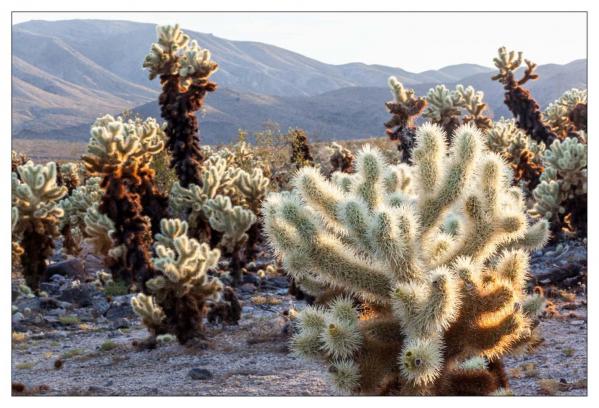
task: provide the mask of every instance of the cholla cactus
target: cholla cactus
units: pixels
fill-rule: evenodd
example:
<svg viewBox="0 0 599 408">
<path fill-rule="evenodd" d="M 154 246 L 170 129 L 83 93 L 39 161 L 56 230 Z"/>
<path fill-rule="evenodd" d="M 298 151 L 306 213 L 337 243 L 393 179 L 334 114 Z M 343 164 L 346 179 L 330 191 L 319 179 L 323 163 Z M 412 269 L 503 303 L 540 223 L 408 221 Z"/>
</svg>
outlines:
<svg viewBox="0 0 599 408">
<path fill-rule="evenodd" d="M 261 168 L 256 168 L 249 173 L 245 171 L 241 170 L 235 184 L 238 191 L 243 197 L 242 205 L 253 213 L 257 220 L 260 216 L 260 212 L 263 201 L 268 191 L 270 180 L 264 176 Z M 245 255 L 248 260 L 254 259 L 256 252 L 256 245 L 260 239 L 261 223 L 255 221 L 247 232 L 248 237 L 246 242 Z"/>
<path fill-rule="evenodd" d="M 414 119 L 423 111 L 426 105 L 426 100 L 421 97 L 416 97 L 413 89 L 405 89 L 402 83 L 396 77 L 391 76 L 388 83 L 394 97 L 393 101 L 386 102 L 385 105 L 389 111 L 393 116 L 389 121 L 384 124 L 387 134 L 391 140 L 399 140 L 398 148 L 402 153 L 402 160 L 406 162 L 410 160 L 414 141 L 415 133 Z"/>
<path fill-rule="evenodd" d="M 422 115 L 433 123 L 442 126 L 445 131 L 448 135 L 452 135 L 454 131 L 461 123 L 466 124 L 471 122 L 479 129 L 483 131 L 491 127 L 491 120 L 482 113 L 486 110 L 486 105 L 483 101 L 484 93 L 476 90 L 470 86 L 466 88 L 459 83 L 452 92 L 443 85 L 438 85 L 434 88 L 430 89 L 426 98 L 428 106 Z M 463 110 L 466 114 L 460 123 L 460 121 Z"/>
<path fill-rule="evenodd" d="M 307 135 L 305 131 L 301 129 L 295 128 L 289 130 L 288 136 L 291 144 L 291 154 L 290 158 L 292 165 L 293 163 L 297 169 L 301 168 L 305 166 L 314 166 L 314 160 L 311 154 Z"/>
<path fill-rule="evenodd" d="M 154 156 L 164 148 L 160 137 L 161 127 L 152 119 L 127 121 L 107 115 L 96 121 L 92 127 L 87 152 L 82 159 L 89 175 L 102 177 L 103 196 L 99 206 L 99 211 L 107 216 L 114 224 L 113 238 L 117 247 L 126 248 L 124 255 L 111 268 L 112 275 L 117 279 L 132 283 L 143 283 L 153 275 L 150 263 L 149 247 L 151 243 L 151 224 L 166 209 L 167 199 L 156 190 L 153 177 L 155 172 L 148 166 Z"/>
<path fill-rule="evenodd" d="M 554 233 L 565 232 L 586 234 L 587 206 L 587 145 L 573 138 L 567 138 L 563 141 L 556 140 L 543 155 L 543 163 L 545 171 L 540 178 L 540 183 L 532 193 L 536 203 L 531 211 L 533 216 L 550 220 Z"/>
<path fill-rule="evenodd" d="M 428 119 L 433 123 L 440 125 L 448 135 L 453 135 L 454 131 L 460 124 L 460 110 L 464 102 L 461 94 L 457 92 L 448 90 L 444 85 L 438 85 L 428 91 L 426 98 L 428 105 L 423 114 L 424 117 Z"/>
<path fill-rule="evenodd" d="M 543 113 L 543 117 L 547 125 L 562 139 L 568 136 L 577 136 L 576 131 L 587 131 L 587 125 L 586 121 L 587 115 L 587 90 L 580 90 L 573 88 L 566 92 L 558 99 L 549 105 Z"/>
<path fill-rule="evenodd" d="M 13 206 L 11 209 L 11 232 L 12 236 L 11 243 L 12 248 L 11 255 L 12 267 L 14 271 L 20 263 L 20 258 L 23 253 L 23 249 L 19 243 L 19 239 L 15 231 L 18 224 L 19 215 L 18 208 Z"/>
<path fill-rule="evenodd" d="M 533 98 L 529 91 L 521 86 L 530 80 L 536 80 L 539 76 L 534 72 L 536 64 L 528 60 L 524 60 L 526 67 L 522 78 L 517 81 L 514 77 L 515 71 L 521 66 L 523 59 L 523 52 L 508 51 L 505 47 L 500 47 L 498 53 L 498 57 L 494 58 L 494 63 L 500 72 L 491 78 L 500 82 L 504 87 L 505 93 L 505 97 L 504 101 L 516 120 L 516 125 L 523 130 L 534 140 L 539 143 L 550 144 L 558 137 L 543 121 L 539 105 Z"/>
<path fill-rule="evenodd" d="M 472 123 L 480 130 L 484 131 L 492 127 L 492 120 L 483 114 L 487 106 L 483 101 L 484 93 L 481 91 L 477 91 L 471 86 L 464 88 L 464 85 L 458 84 L 455 92 L 461 96 L 462 101 L 462 107 L 467 113 L 463 120 L 463 124 Z"/>
<path fill-rule="evenodd" d="M 198 46 L 197 42 L 189 40 L 189 36 L 183 33 L 179 26 L 157 26 L 158 43 L 153 43 L 149 54 L 145 58 L 143 65 L 149 72 L 149 76 L 151 80 L 159 75 L 162 88 L 162 92 L 159 98 L 162 118 L 167 122 L 166 132 L 168 136 L 167 147 L 172 156 L 171 165 L 175 170 L 182 186 L 186 188 L 191 184 L 201 186 L 200 173 L 202 163 L 204 159 L 199 146 L 198 124 L 195 112 L 201 109 L 206 92 L 213 92 L 217 85 L 208 79 L 217 70 L 218 66 L 212 59 L 209 51 Z"/>
<path fill-rule="evenodd" d="M 30 160 L 27 155 L 23 154 L 24 153 L 19 153 L 14 150 L 11 150 L 11 171 L 16 174 L 18 175 L 17 168 L 22 165 L 26 164 Z"/>
<path fill-rule="evenodd" d="M 493 123 L 491 128 L 486 131 L 486 144 L 490 150 L 501 155 L 511 167 L 514 173 L 514 180 L 529 191 L 531 191 L 539 184 L 539 178 L 543 171 L 542 156 L 546 146 L 542 143 L 537 143 L 516 126 L 514 120 L 507 120 L 502 118 L 498 121 Z"/>
<path fill-rule="evenodd" d="M 205 211 L 208 215 L 210 225 L 213 229 L 223 233 L 220 244 L 225 250 L 227 255 L 231 256 L 231 274 L 234 284 L 238 284 L 241 280 L 242 274 L 241 269 L 243 261 L 241 252 L 243 247 L 248 242 L 248 236 L 247 232 L 256 221 L 257 219 L 254 213 L 240 206 L 233 206 L 229 197 L 220 195 L 215 198 L 207 200 L 205 204 Z"/>
<path fill-rule="evenodd" d="M 162 219 L 161 224 L 161 233 L 156 236 L 157 243 L 156 248 L 157 257 L 153 258 L 153 263 L 160 274 L 147 282 L 147 287 L 153 296 L 140 294 L 132 299 L 132 305 L 136 313 L 140 315 L 153 336 L 168 333 L 174 333 L 182 344 L 195 337 L 203 337 L 203 320 L 207 303 L 219 301 L 224 287 L 219 279 L 208 276 L 207 271 L 216 265 L 220 256 L 220 251 L 188 237 L 187 232 L 188 227 L 186 222 L 175 219 Z"/>
<path fill-rule="evenodd" d="M 84 216 L 84 222 L 85 226 L 83 231 L 85 236 L 84 241 L 92 247 L 93 252 L 103 258 L 105 266 L 112 268 L 117 261 L 121 260 L 126 251 L 124 244 L 117 245 L 112 235 L 115 231 L 115 226 L 110 218 L 98 210 L 98 204 L 93 204 L 86 212 Z"/>
<path fill-rule="evenodd" d="M 23 250 L 21 261 L 23 272 L 27 285 L 33 289 L 38 289 L 40 281 L 43 277 L 47 266 L 47 261 L 52 255 L 54 248 L 54 240 L 60 236 L 58 225 L 63 214 L 63 210 L 56 204 L 67 192 L 66 187 L 57 185 L 56 180 L 57 169 L 55 162 L 50 162 L 44 165 L 36 165 L 31 161 L 17 168 L 20 179 L 13 175 L 14 191 L 13 203 L 18 210 L 18 221 L 15 227 L 15 232 L 22 237 L 21 245 Z"/>
<path fill-rule="evenodd" d="M 339 171 L 347 173 L 351 173 L 353 169 L 354 156 L 350 150 L 335 142 L 334 142 L 329 146 L 327 147 L 329 151 L 329 161 L 332 168 L 332 172 Z"/>
<path fill-rule="evenodd" d="M 86 238 L 85 229 L 85 215 L 93 206 L 99 203 L 104 193 L 100 185 L 102 180 L 100 177 L 92 177 L 87 180 L 85 184 L 72 190 L 71 194 L 59 202 L 60 207 L 64 210 L 64 215 L 61 220 L 60 229 L 64 239 L 63 246 L 68 253 L 74 255 L 78 254 L 80 250 L 81 239 Z"/>
<path fill-rule="evenodd" d="M 217 155 L 213 155 L 206 161 L 199 185 L 191 184 L 186 188 L 179 183 L 175 183 L 171 191 L 170 202 L 174 212 L 181 215 L 188 214 L 188 220 L 191 227 L 191 235 L 195 237 L 200 237 L 203 239 L 210 239 L 210 231 L 207 229 L 208 225 L 208 216 L 205 212 L 205 204 L 207 200 L 214 198 L 218 195 L 228 195 L 233 196 L 237 195 L 235 184 L 241 173 L 237 167 L 228 166 L 227 160 Z"/>
<path fill-rule="evenodd" d="M 76 188 L 81 184 L 81 166 L 77 163 L 71 162 L 61 164 L 58 168 L 57 177 L 57 182 L 59 185 L 63 185 L 67 187 L 69 195 Z"/>
<path fill-rule="evenodd" d="M 439 126 L 427 124 L 418 129 L 410 175 L 414 188 L 398 192 L 399 183 L 385 182 L 391 170 L 378 150 L 366 146 L 357 156 L 357 171 L 345 186 L 334 185 L 312 168 L 301 169 L 293 180 L 294 192 L 269 194 L 264 206 L 265 230 L 277 256 L 282 258 L 285 269 L 294 277 L 305 277 L 372 303 L 373 307 L 361 315 L 345 296 L 325 308 L 306 308 L 298 317 L 299 331 L 292 343 L 299 355 L 323 358 L 330 366 L 334 382 L 341 392 L 368 394 L 381 392 L 411 394 L 487 394 L 499 387 L 499 381 L 488 370 L 459 368 L 459 364 L 474 357 L 496 360 L 518 345 L 527 341 L 530 335 L 530 319 L 521 309 L 528 266 L 528 252 L 543 245 L 547 237 L 547 221 L 529 226 L 520 189 L 509 186 L 509 171 L 500 157 L 483 149 L 482 133 L 470 124 L 456 129 L 451 148 L 447 149 L 444 133 Z M 448 217 L 459 218 L 459 228 L 443 229 Z"/>
</svg>

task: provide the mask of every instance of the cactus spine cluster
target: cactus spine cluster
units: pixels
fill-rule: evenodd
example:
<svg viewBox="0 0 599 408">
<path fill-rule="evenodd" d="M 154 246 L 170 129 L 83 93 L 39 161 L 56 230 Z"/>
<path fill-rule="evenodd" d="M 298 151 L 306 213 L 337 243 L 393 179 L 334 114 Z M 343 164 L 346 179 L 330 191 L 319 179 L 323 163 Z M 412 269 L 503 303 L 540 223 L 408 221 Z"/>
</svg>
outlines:
<svg viewBox="0 0 599 408">
<path fill-rule="evenodd" d="M 156 235 L 156 256 L 152 261 L 159 274 L 145 283 L 151 296 L 142 293 L 133 298 L 131 302 L 133 309 L 142 319 L 153 337 L 167 333 L 175 334 L 180 343 L 184 344 L 194 338 L 203 338 L 203 321 L 208 303 L 220 301 L 223 289 L 222 281 L 208 276 L 207 271 L 217 264 L 220 254 L 219 249 L 211 249 L 208 245 L 189 238 L 187 234 L 188 227 L 187 223 L 178 219 L 162 219 L 161 224 L 161 233 Z"/>
<path fill-rule="evenodd" d="M 15 233 L 21 237 L 20 247 L 21 261 L 24 277 L 28 286 L 32 289 L 37 290 L 47 268 L 48 259 L 52 256 L 54 248 L 54 240 L 60 236 L 59 226 L 60 220 L 64 212 L 57 203 L 67 192 L 67 188 L 63 186 L 58 186 L 56 182 L 57 168 L 55 162 L 50 162 L 44 165 L 35 165 L 31 160 L 17 168 L 18 175 L 13 173 L 13 204 L 17 211 L 12 210 L 14 229 Z"/>
<path fill-rule="evenodd" d="M 489 394 L 502 385 L 499 376 L 488 370 L 465 368 L 459 364 L 476 356 L 495 362 L 531 336 L 530 317 L 523 312 L 524 289 L 528 267 L 528 252 L 543 245 L 548 235 L 547 221 L 541 221 L 529 226 L 520 189 L 510 186 L 509 171 L 500 157 L 483 149 L 482 133 L 472 125 L 464 125 L 456 130 L 451 147 L 447 148 L 444 133 L 440 127 L 428 124 L 418 128 L 413 165 L 409 167 L 414 188 L 398 191 L 397 167 L 388 165 L 376 149 L 365 147 L 358 155 L 356 172 L 339 185 L 327 180 L 314 168 L 302 168 L 294 179 L 292 193 L 271 193 L 264 204 L 265 230 L 274 249 L 291 275 L 341 290 L 372 304 L 361 314 L 347 297 L 341 297 L 326 308 L 307 308 L 298 315 L 299 329 L 293 340 L 295 352 L 307 357 L 319 357 L 329 364 L 335 385 L 343 392 L 367 394 L 380 393 L 425 394 Z"/>
<path fill-rule="evenodd" d="M 329 161 L 333 172 L 340 171 L 340 172 L 349 173 L 353 172 L 354 160 L 354 155 L 350 150 L 335 142 L 333 142 L 328 148 L 330 153 L 329 157 Z"/>
<path fill-rule="evenodd" d="M 577 131 L 587 132 L 587 90 L 581 90 L 574 88 L 566 92 L 558 99 L 549 105 L 543 113 L 543 117 L 546 124 L 562 139 L 569 136 L 578 137 Z"/>
<path fill-rule="evenodd" d="M 180 28 L 178 24 L 174 26 L 157 26 L 158 41 L 152 44 L 151 50 L 144 60 L 143 67 L 148 69 L 150 81 L 159 75 L 162 91 L 159 100 L 162 118 L 167 122 L 166 132 L 168 136 L 167 147 L 172 156 L 171 165 L 175 170 L 182 186 L 186 188 L 191 184 L 201 185 L 201 169 L 204 158 L 199 145 L 198 122 L 195 113 L 201 109 L 206 92 L 213 92 L 217 85 L 208 78 L 217 70 L 218 65 L 211 60 L 211 55 L 209 51 L 200 47 L 195 40 L 191 41 L 189 37 Z"/>
<path fill-rule="evenodd" d="M 154 274 L 150 264 L 149 249 L 152 241 L 151 237 L 152 215 L 151 210 L 157 208 L 147 202 L 143 195 L 149 192 L 153 195 L 155 188 L 153 178 L 154 172 L 149 166 L 153 157 L 163 149 L 163 143 L 158 133 L 162 131 L 160 126 L 152 119 L 129 121 L 107 115 L 95 121 L 92 127 L 87 152 L 82 158 L 87 171 L 92 176 L 102 177 L 101 187 L 105 190 L 98 209 L 100 213 L 105 215 L 113 222 L 114 228 L 112 235 L 116 246 L 124 249 L 124 253 L 112 267 L 112 273 L 115 278 L 134 284 L 141 285 Z M 157 197 L 151 196 L 151 201 Z"/>
</svg>

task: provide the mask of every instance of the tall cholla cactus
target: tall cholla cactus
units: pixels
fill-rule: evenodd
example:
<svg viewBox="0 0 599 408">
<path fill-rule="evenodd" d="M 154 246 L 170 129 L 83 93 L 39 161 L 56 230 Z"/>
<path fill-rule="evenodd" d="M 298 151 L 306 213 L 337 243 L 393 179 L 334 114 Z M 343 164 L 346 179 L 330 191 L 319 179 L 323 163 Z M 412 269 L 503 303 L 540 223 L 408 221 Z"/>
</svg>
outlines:
<svg viewBox="0 0 599 408">
<path fill-rule="evenodd" d="M 111 267 L 114 278 L 135 283 L 142 284 L 153 275 L 150 263 L 149 247 L 151 243 L 151 222 L 150 213 L 144 212 L 156 208 L 145 201 L 144 194 L 153 189 L 153 171 L 149 166 L 153 156 L 159 153 L 164 147 L 158 133 L 161 127 L 151 118 L 144 121 L 127 121 L 107 115 L 96 121 L 92 127 L 87 152 L 82 158 L 89 175 L 102 177 L 101 187 L 105 190 L 99 206 L 100 213 L 105 214 L 114 224 L 113 238 L 117 246 L 125 245 L 126 250 L 123 257 Z"/>
<path fill-rule="evenodd" d="M 350 150 L 335 142 L 326 148 L 329 150 L 329 161 L 331 165 L 332 169 L 332 173 L 338 171 L 349 173 L 353 172 L 353 166 L 354 158 L 353 154 Z"/>
<path fill-rule="evenodd" d="M 156 235 L 156 251 L 157 257 L 153 258 L 153 263 L 160 274 L 146 283 L 153 296 L 140 294 L 133 298 L 131 302 L 133 309 L 142 319 L 153 337 L 160 334 L 170 333 L 175 334 L 182 345 L 194 337 L 203 338 L 203 321 L 208 303 L 219 301 L 224 287 L 219 279 L 207 276 L 207 271 L 216 265 L 220 256 L 220 251 L 188 237 L 187 232 L 188 226 L 186 222 L 175 219 L 162 219 L 161 224 L 161 233 Z"/>
<path fill-rule="evenodd" d="M 531 138 L 537 142 L 542 142 L 549 146 L 558 136 L 543 122 L 542 113 L 538 104 L 534 99 L 529 91 L 522 86 L 530 80 L 537 80 L 539 75 L 534 72 L 537 65 L 529 60 L 524 59 L 526 66 L 524 73 L 521 79 L 517 80 L 513 77 L 515 72 L 522 64 L 523 60 L 523 52 L 508 51 L 505 46 L 498 49 L 498 56 L 492 60 L 499 71 L 492 79 L 498 81 L 504 86 L 505 94 L 504 102 L 515 118 L 517 126 L 526 132 Z"/>
<path fill-rule="evenodd" d="M 223 233 L 220 244 L 225 250 L 227 255 L 231 256 L 231 274 L 234 284 L 238 284 L 241 280 L 242 274 L 241 270 L 242 264 L 242 249 L 248 240 L 248 236 L 247 232 L 256 221 L 257 219 L 253 212 L 240 206 L 233 206 L 228 196 L 217 195 L 216 198 L 207 200 L 205 207 L 205 211 L 208 215 L 210 225 L 213 229 Z"/>
<path fill-rule="evenodd" d="M 28 286 L 33 289 L 38 289 L 40 281 L 44 276 L 48 260 L 52 255 L 54 248 L 54 240 L 60 236 L 59 227 L 60 219 L 63 215 L 63 210 L 56 204 L 68 192 L 66 187 L 57 185 L 56 180 L 57 169 L 55 162 L 50 162 L 44 165 L 36 165 L 31 161 L 17 168 L 19 179 L 14 175 L 12 180 L 15 184 L 13 201 L 18 213 L 18 221 L 15 226 L 15 232 L 22 237 L 21 244 L 22 250 L 21 263 L 25 279 Z"/>
<path fill-rule="evenodd" d="M 542 157 L 545 147 L 544 143 L 538 143 L 516 126 L 514 120 L 507 120 L 502 117 L 499 121 L 492 123 L 492 127 L 485 132 L 487 147 L 492 151 L 499 154 L 505 159 L 512 169 L 514 174 L 514 181 L 518 183 L 529 191 L 531 191 L 539 184 L 539 178 L 543 172 Z"/>
<path fill-rule="evenodd" d="M 402 153 L 402 161 L 408 162 L 411 157 L 411 151 L 413 147 L 416 129 L 414 123 L 414 119 L 423 111 L 426 106 L 426 101 L 424 98 L 415 96 L 415 91 L 412 89 L 406 89 L 396 77 L 390 76 L 388 83 L 394 97 L 393 101 L 386 102 L 385 105 L 392 117 L 389 121 L 384 124 L 387 134 L 391 140 L 399 140 L 398 148 Z"/>
<path fill-rule="evenodd" d="M 451 148 L 447 150 L 444 133 L 439 126 L 427 124 L 417 130 L 411 175 L 415 188 L 399 191 L 400 184 L 388 181 L 399 178 L 389 176 L 396 171 L 384 161 L 380 152 L 367 146 L 358 155 L 356 173 L 338 185 L 328 181 L 313 168 L 301 169 L 293 181 L 295 189 L 290 193 L 271 194 L 264 205 L 265 229 L 273 248 L 290 274 L 299 278 L 304 277 L 363 299 L 373 304 L 362 315 L 345 296 L 325 308 L 306 308 L 298 316 L 299 331 L 293 339 L 293 349 L 304 357 L 320 357 L 329 364 L 334 383 L 340 391 L 365 394 L 386 393 L 417 394 L 487 394 L 496 390 L 502 382 L 488 370 L 459 365 L 475 356 L 496 361 L 519 345 L 525 344 L 531 335 L 530 318 L 523 313 L 524 289 L 528 267 L 528 252 L 543 245 L 548 234 L 545 220 L 529 226 L 520 189 L 509 186 L 509 170 L 498 156 L 484 150 L 481 132 L 470 124 L 456 129 Z"/>
<path fill-rule="evenodd" d="M 152 45 L 150 52 L 145 58 L 143 65 L 149 72 L 150 81 L 159 75 L 162 91 L 159 100 L 162 118 L 167 122 L 166 133 L 168 137 L 167 146 L 172 156 L 171 165 L 175 170 L 182 186 L 186 188 L 191 184 L 201 185 L 200 171 L 204 159 L 199 145 L 198 128 L 198 122 L 195 113 L 201 109 L 206 92 L 216 91 L 216 84 L 209 81 L 209 77 L 217 71 L 218 65 L 211 60 L 211 55 L 209 51 L 200 47 L 195 40 L 190 42 L 188 37 L 180 28 L 178 24 L 174 26 L 157 26 L 158 41 Z"/>
<path fill-rule="evenodd" d="M 430 89 L 427 95 L 426 100 L 428 105 L 422 116 L 428 119 L 433 123 L 442 126 L 445 131 L 448 135 L 453 135 L 454 131 L 462 124 L 466 124 L 471 122 L 479 129 L 484 131 L 491 127 L 492 121 L 483 114 L 487 106 L 483 102 L 484 92 L 475 90 L 472 86 L 465 88 L 459 83 L 454 91 L 449 90 L 443 85 L 438 85 L 434 88 Z M 461 119 L 462 111 L 465 111 L 465 116 Z"/>
<path fill-rule="evenodd" d="M 581 90 L 574 88 L 566 92 L 558 99 L 551 103 L 543 113 L 543 117 L 547 125 L 562 139 L 568 136 L 572 136 L 577 137 L 576 132 L 582 131 L 587 132 L 587 90 Z"/>
<path fill-rule="evenodd" d="M 556 235 L 560 232 L 579 233 L 586 237 L 587 211 L 587 145 L 573 138 L 567 138 L 563 141 L 556 140 L 543 155 L 543 163 L 545 171 L 540 178 L 540 183 L 532 193 L 536 203 L 531 211 L 534 217 L 545 218 L 551 222 L 552 230 Z"/>
</svg>

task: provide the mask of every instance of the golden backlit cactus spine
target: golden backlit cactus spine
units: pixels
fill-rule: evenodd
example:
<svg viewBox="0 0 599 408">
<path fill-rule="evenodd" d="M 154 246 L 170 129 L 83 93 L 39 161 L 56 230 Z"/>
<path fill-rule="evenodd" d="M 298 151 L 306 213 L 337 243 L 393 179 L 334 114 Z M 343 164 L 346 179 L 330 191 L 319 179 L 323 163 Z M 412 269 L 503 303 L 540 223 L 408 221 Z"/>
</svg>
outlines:
<svg viewBox="0 0 599 408">
<path fill-rule="evenodd" d="M 14 230 L 21 238 L 20 246 L 22 247 L 21 262 L 24 277 L 28 286 L 32 289 L 37 290 L 46 270 L 49 258 L 52 256 L 54 248 L 54 240 L 60 236 L 59 227 L 60 220 L 63 215 L 63 211 L 57 203 L 67 192 L 67 187 L 57 185 L 56 180 L 57 171 L 56 163 L 50 162 L 44 165 L 36 165 L 31 161 L 17 168 L 19 177 L 13 176 L 14 189 L 13 203 L 18 212 L 18 217 Z"/>
<path fill-rule="evenodd" d="M 95 121 L 91 131 L 91 135 L 86 154 L 82 158 L 84 165 L 91 176 L 102 177 L 101 187 L 104 191 L 98 210 L 113 222 L 114 229 L 111 234 L 116 246 L 123 250 L 122 256 L 112 265 L 111 270 L 114 278 L 142 288 L 145 281 L 153 276 L 149 251 L 152 240 L 151 231 L 152 219 L 148 210 L 157 208 L 144 200 L 145 194 L 154 195 L 153 171 L 149 166 L 153 156 L 159 153 L 163 148 L 163 143 L 159 134 L 161 128 L 153 119 L 124 121 L 121 117 L 117 118 L 107 115 Z"/>
<path fill-rule="evenodd" d="M 213 92 L 216 88 L 216 84 L 208 79 L 218 70 L 218 64 L 212 61 L 210 51 L 201 47 L 180 29 L 179 25 L 172 26 L 167 25 L 156 28 L 158 38 L 157 42 L 152 44 L 150 52 L 146 56 L 142 66 L 149 71 L 150 81 L 158 76 L 162 87 L 162 91 L 159 100 L 162 118 L 167 122 L 166 133 L 168 137 L 166 145 L 172 156 L 171 167 L 175 169 L 181 186 L 186 188 L 191 184 L 201 185 L 201 167 L 204 159 L 199 144 L 198 122 L 195 113 L 201 109 L 206 92 Z"/>
<path fill-rule="evenodd" d="M 335 385 L 344 393 L 371 394 L 383 393 L 456 395 L 469 394 L 489 394 L 502 386 L 502 373 L 459 365 L 472 358 L 481 356 L 494 363 L 531 337 L 530 317 L 523 312 L 529 252 L 544 245 L 548 234 L 547 221 L 529 225 L 520 188 L 510 186 L 510 172 L 502 158 L 484 149 L 482 133 L 471 124 L 456 128 L 451 147 L 446 145 L 446 137 L 440 126 L 427 124 L 418 128 L 412 164 L 406 174 L 412 187 L 397 182 L 399 168 L 390 169 L 379 151 L 367 146 L 358 153 L 356 170 L 342 185 L 327 181 L 315 168 L 302 168 L 293 180 L 293 192 L 269 194 L 263 208 L 265 231 L 276 254 L 291 275 L 300 279 L 305 277 L 326 287 L 337 288 L 372 305 L 366 312 L 360 313 L 345 296 L 325 308 L 307 307 L 298 317 L 298 331 L 293 340 L 293 347 L 301 356 L 321 358 L 329 365 Z"/>
<path fill-rule="evenodd" d="M 145 284 L 152 295 L 140 294 L 133 298 L 131 302 L 133 309 L 142 319 L 154 340 L 157 335 L 168 333 L 175 334 L 182 345 L 194 338 L 204 339 L 203 322 L 208 304 L 220 300 L 223 289 L 221 281 L 208 275 L 206 271 L 216 266 L 220 256 L 219 249 L 212 249 L 205 243 L 201 244 L 187 235 L 188 227 L 187 223 L 178 219 L 162 219 L 161 224 L 161 233 L 156 235 L 156 255 L 153 259 L 153 263 L 159 274 Z"/>
<path fill-rule="evenodd" d="M 545 171 L 540 178 L 540 184 L 532 191 L 535 202 L 531 212 L 535 217 L 548 219 L 551 223 L 552 230 L 556 236 L 560 233 L 565 232 L 569 234 L 579 234 L 586 237 L 587 219 L 587 169 L 588 155 L 587 144 L 579 142 L 576 138 L 569 137 L 561 141 L 556 139 L 543 156 L 543 163 Z"/>
</svg>

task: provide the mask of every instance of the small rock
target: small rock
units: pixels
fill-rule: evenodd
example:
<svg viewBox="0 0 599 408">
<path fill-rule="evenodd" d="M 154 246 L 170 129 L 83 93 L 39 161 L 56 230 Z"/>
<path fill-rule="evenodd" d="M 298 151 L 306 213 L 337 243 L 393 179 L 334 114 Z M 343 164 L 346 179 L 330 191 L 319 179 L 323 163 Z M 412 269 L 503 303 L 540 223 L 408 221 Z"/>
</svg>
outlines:
<svg viewBox="0 0 599 408">
<path fill-rule="evenodd" d="M 201 368 L 192 368 L 189 372 L 189 376 L 194 380 L 206 380 L 214 378 L 212 374 L 209 370 Z"/>
<path fill-rule="evenodd" d="M 242 292 L 249 293 L 253 293 L 256 291 L 256 287 L 254 284 L 248 283 L 244 283 L 239 287 L 239 291 Z"/>
<path fill-rule="evenodd" d="M 244 284 L 249 283 L 249 284 L 258 285 L 260 282 L 260 280 L 255 274 L 251 273 L 247 273 L 243 275 L 243 282 Z"/>
<path fill-rule="evenodd" d="M 109 308 L 104 315 L 107 319 L 112 320 L 125 317 L 134 317 L 135 315 L 131 306 L 130 301 L 132 295 L 121 295 L 113 298 Z"/>
<path fill-rule="evenodd" d="M 68 309 L 72 307 L 72 304 L 68 302 L 62 301 L 60 301 L 52 297 L 45 297 L 40 299 L 40 305 L 41 309 L 48 310 L 57 309 L 59 308 L 64 309 Z"/>
<path fill-rule="evenodd" d="M 74 280 L 77 279 L 83 281 L 90 277 L 85 271 L 84 266 L 80 259 L 76 258 L 73 258 L 51 264 L 47 267 L 45 275 L 49 277 L 57 274 Z M 47 280 L 47 278 L 42 280 Z"/>
<path fill-rule="evenodd" d="M 64 276 L 57 274 L 55 274 L 50 277 L 49 281 L 56 284 L 61 285 L 65 283 L 66 282 L 66 278 Z"/>
<path fill-rule="evenodd" d="M 99 296 L 94 296 L 92 299 L 92 306 L 97 315 L 103 315 L 109 310 L 111 306 L 106 299 L 106 297 L 102 295 L 97 295 Z"/>
<path fill-rule="evenodd" d="M 61 284 L 53 282 L 43 282 L 39 285 L 41 291 L 45 292 L 50 295 L 56 295 L 59 291 Z M 56 275 L 54 276 L 58 276 L 60 275 Z"/>
<path fill-rule="evenodd" d="M 128 328 L 130 327 L 130 323 L 128 319 L 126 318 L 120 318 L 113 321 L 111 326 L 114 330 L 124 328 Z"/>
<path fill-rule="evenodd" d="M 286 277 L 274 276 L 276 277 L 269 278 L 268 281 L 273 284 L 273 286 L 280 288 L 283 288 L 287 289 L 289 285 L 289 281 Z"/>
<path fill-rule="evenodd" d="M 78 285 L 72 286 L 63 290 L 58 299 L 69 302 L 75 304 L 80 307 L 85 307 L 92 306 L 92 297 L 97 291 L 95 287 L 91 285 L 85 284 Z"/>
<path fill-rule="evenodd" d="M 12 315 L 12 323 L 15 324 L 20 322 L 24 320 L 25 317 L 24 316 L 21 312 L 17 312 Z"/>
<path fill-rule="evenodd" d="M 582 320 L 574 320 L 570 321 L 570 324 L 573 325 L 580 325 L 584 324 L 584 321 Z"/>
</svg>

